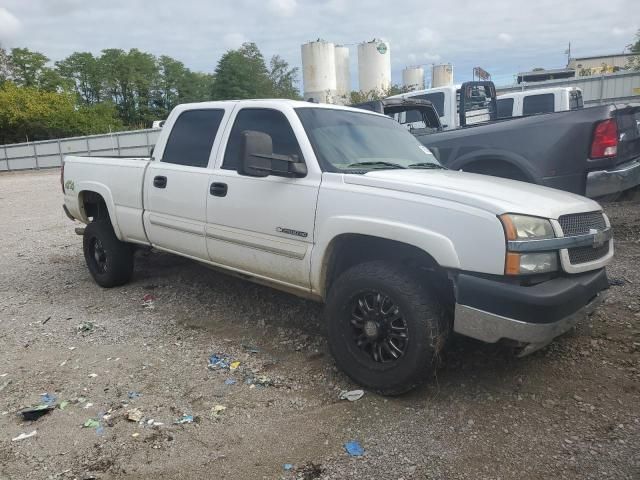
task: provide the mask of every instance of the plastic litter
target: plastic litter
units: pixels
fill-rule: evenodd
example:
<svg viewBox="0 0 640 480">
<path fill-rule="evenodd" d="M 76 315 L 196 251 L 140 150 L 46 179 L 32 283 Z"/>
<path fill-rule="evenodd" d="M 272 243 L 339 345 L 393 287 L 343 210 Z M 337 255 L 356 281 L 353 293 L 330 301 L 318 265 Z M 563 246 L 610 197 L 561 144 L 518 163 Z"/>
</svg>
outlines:
<svg viewBox="0 0 640 480">
<path fill-rule="evenodd" d="M 357 389 L 359 390 L 345 391 L 341 391 L 339 395 L 339 399 L 342 400 L 349 400 L 347 401 L 353 402 L 358 400 L 362 398 L 364 394 L 363 390 Z"/>
<path fill-rule="evenodd" d="M 94 419 L 89 419 L 84 422 L 83 427 L 88 428 L 96 428 L 100 427 L 100 423 L 98 420 Z"/>
<path fill-rule="evenodd" d="M 70 402 L 65 400 L 65 401 L 60 402 L 60 404 L 58 405 L 61 410 L 63 410 L 68 406 Z"/>
<path fill-rule="evenodd" d="M 176 424 L 183 424 L 192 423 L 194 422 L 194 418 L 193 415 L 186 415 L 186 414 L 181 417 L 174 422 Z"/>
<path fill-rule="evenodd" d="M 142 304 L 143 308 L 149 309 L 153 309 L 155 308 L 155 304 L 154 303 L 156 299 L 156 296 L 150 293 L 148 293 L 143 296 Z"/>
<path fill-rule="evenodd" d="M 270 378 L 266 376 L 262 375 L 254 379 L 253 383 L 264 387 L 273 385 L 273 380 Z"/>
<path fill-rule="evenodd" d="M 42 404 L 50 405 L 54 405 L 56 401 L 56 397 L 47 393 L 45 393 L 40 395 Z"/>
<path fill-rule="evenodd" d="M 131 435 L 134 439 L 135 438 L 137 437 L 141 434 L 139 432 L 136 432 Z"/>
<path fill-rule="evenodd" d="M 83 334 L 87 333 L 91 333 L 94 329 L 95 325 L 91 322 L 85 322 L 77 326 L 77 332 Z"/>
<path fill-rule="evenodd" d="M 231 362 L 229 366 L 230 371 L 234 371 L 235 370 L 240 366 L 241 362 L 239 361 L 233 361 L 235 362 Z"/>
<path fill-rule="evenodd" d="M 127 411 L 127 418 L 129 421 L 138 422 L 142 420 L 143 416 L 143 412 L 139 409 L 138 408 L 134 408 Z"/>
<path fill-rule="evenodd" d="M 364 455 L 364 450 L 363 448 L 358 441 L 354 440 L 344 443 L 344 447 L 348 454 L 351 456 L 359 457 Z"/>
<path fill-rule="evenodd" d="M 226 369 L 230 366 L 228 358 L 222 355 L 212 354 L 208 360 L 208 368 L 212 369 L 216 369 L 218 368 L 222 369 Z"/>
<path fill-rule="evenodd" d="M 242 344 L 242 348 L 248 352 L 249 353 L 253 354 L 260 353 L 260 349 L 256 346 L 247 344 Z"/>
<path fill-rule="evenodd" d="M 136 399 L 142 396 L 142 394 L 138 392 L 133 391 L 129 391 L 131 392 L 128 392 L 128 398 L 131 399 Z"/>
<path fill-rule="evenodd" d="M 222 405 L 215 405 L 211 410 L 211 414 L 212 418 L 219 418 L 224 411 L 225 411 L 227 407 Z"/>
<path fill-rule="evenodd" d="M 96 378 L 98 375 L 96 373 L 92 373 L 87 376 L 90 378 Z"/>
<path fill-rule="evenodd" d="M 35 430 L 29 433 L 23 433 L 16 437 L 12 438 L 11 442 L 12 441 L 20 441 L 34 436 L 37 435 L 37 431 Z"/>
<path fill-rule="evenodd" d="M 104 427 L 100 425 L 96 429 L 96 434 L 99 435 L 103 435 L 104 433 Z"/>
<path fill-rule="evenodd" d="M 289 471 L 293 469 L 293 464 L 287 463 L 286 462 L 283 466 L 283 468 L 285 471 Z"/>
<path fill-rule="evenodd" d="M 55 407 L 51 405 L 42 404 L 34 407 L 25 409 L 19 412 L 21 416 L 22 416 L 24 420 L 30 421 L 34 421 L 45 415 L 49 413 L 55 409 Z"/>
<path fill-rule="evenodd" d="M 225 385 L 232 385 L 236 384 L 236 380 L 233 378 L 229 378 L 224 381 Z"/>
</svg>

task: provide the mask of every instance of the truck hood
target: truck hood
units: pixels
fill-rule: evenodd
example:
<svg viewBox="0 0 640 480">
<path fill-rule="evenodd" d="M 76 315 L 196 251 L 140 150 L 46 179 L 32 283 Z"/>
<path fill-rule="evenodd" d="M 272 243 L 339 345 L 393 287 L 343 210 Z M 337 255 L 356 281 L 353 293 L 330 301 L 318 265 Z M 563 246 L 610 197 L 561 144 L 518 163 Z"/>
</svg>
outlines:
<svg viewBox="0 0 640 480">
<path fill-rule="evenodd" d="M 561 215 L 602 210 L 598 203 L 585 197 L 563 191 L 528 183 L 478 174 L 447 170 L 423 170 L 415 169 L 401 170 L 377 170 L 362 174 L 344 174 L 344 183 L 415 194 L 447 200 L 482 209 L 497 215 L 505 213 L 517 213 L 555 219 Z"/>
</svg>

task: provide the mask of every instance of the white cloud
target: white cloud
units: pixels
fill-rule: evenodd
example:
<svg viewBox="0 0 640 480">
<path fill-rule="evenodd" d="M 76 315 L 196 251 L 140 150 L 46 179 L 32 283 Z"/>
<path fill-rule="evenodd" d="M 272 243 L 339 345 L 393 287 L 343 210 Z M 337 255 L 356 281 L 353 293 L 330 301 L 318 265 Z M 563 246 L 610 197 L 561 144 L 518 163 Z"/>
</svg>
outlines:
<svg viewBox="0 0 640 480">
<path fill-rule="evenodd" d="M 633 29 L 629 28 L 625 28 L 617 26 L 614 26 L 611 31 L 612 35 L 613 35 L 617 37 L 627 36 L 631 37 L 632 35 Z"/>
<path fill-rule="evenodd" d="M 281 16 L 288 17 L 292 16 L 295 12 L 297 7 L 297 0 L 269 0 L 268 5 L 269 10 L 273 13 Z"/>
<path fill-rule="evenodd" d="M 417 44 L 431 47 L 436 45 L 440 43 L 440 35 L 435 31 L 427 27 L 423 27 L 418 30 L 416 35 L 415 40 Z"/>
<path fill-rule="evenodd" d="M 505 44 L 509 44 L 512 43 L 513 39 L 513 36 L 507 33 L 499 33 L 497 37 L 499 41 Z"/>
<path fill-rule="evenodd" d="M 20 31 L 22 26 L 20 20 L 14 15 L 9 11 L 6 8 L 0 7 L 0 41 L 6 41 L 10 40 L 16 36 Z"/>
<path fill-rule="evenodd" d="M 235 32 L 233 33 L 228 33 L 223 36 L 223 44 L 226 49 L 236 49 L 240 47 L 244 43 L 248 41 L 246 37 L 241 33 Z"/>
</svg>

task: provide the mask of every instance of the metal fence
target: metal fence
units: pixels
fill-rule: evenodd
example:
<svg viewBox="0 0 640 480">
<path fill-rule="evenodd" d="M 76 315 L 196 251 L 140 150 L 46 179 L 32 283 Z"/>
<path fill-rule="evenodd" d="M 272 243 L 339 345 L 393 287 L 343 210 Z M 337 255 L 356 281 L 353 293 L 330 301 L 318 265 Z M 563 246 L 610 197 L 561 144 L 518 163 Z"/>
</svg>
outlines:
<svg viewBox="0 0 640 480">
<path fill-rule="evenodd" d="M 498 94 L 534 89 L 557 87 L 576 87 L 581 89 L 585 106 L 612 103 L 640 102 L 640 72 L 621 72 L 617 73 L 607 74 L 597 76 L 579 77 L 567 79 L 542 81 L 538 82 L 526 82 L 518 85 L 501 87 L 496 88 Z"/>
<path fill-rule="evenodd" d="M 161 129 L 145 129 L 107 134 L 51 140 L 4 145 L 0 145 L 0 171 L 48 168 L 61 166 L 64 155 L 97 156 L 149 156 L 151 149 L 156 142 Z"/>
</svg>

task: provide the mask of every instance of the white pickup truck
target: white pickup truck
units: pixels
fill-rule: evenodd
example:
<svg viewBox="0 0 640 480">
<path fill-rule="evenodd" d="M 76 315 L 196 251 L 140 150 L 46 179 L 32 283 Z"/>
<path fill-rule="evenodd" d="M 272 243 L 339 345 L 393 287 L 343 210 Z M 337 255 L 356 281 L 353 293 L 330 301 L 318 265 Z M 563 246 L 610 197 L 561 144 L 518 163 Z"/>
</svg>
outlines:
<svg viewBox="0 0 640 480">
<path fill-rule="evenodd" d="M 88 225 L 83 229 L 85 259 L 92 277 L 103 287 L 122 285 L 132 278 L 135 246 L 145 246 L 177 254 L 324 303 L 330 347 L 338 365 L 358 383 L 385 394 L 400 394 L 429 377 L 451 330 L 486 342 L 509 341 L 528 354 L 567 330 L 596 306 L 608 284 L 605 268 L 613 255 L 610 223 L 598 204 L 584 197 L 526 183 L 443 169 L 427 149 L 394 120 L 376 113 L 342 107 L 281 100 L 242 100 L 181 105 L 174 109 L 164 125 L 152 158 L 129 159 L 66 156 L 62 174 L 65 213 Z"/>
</svg>

